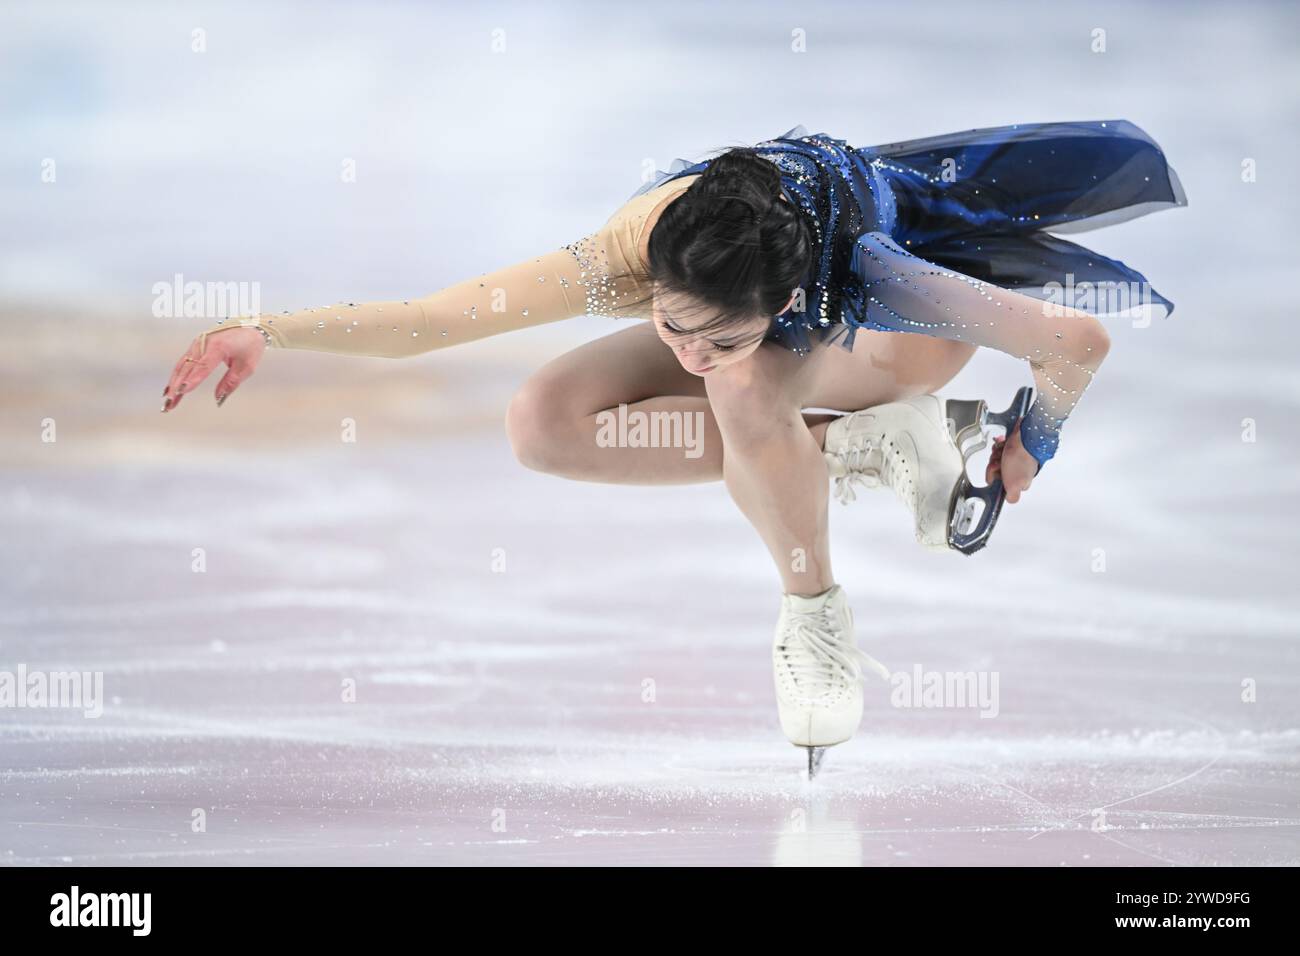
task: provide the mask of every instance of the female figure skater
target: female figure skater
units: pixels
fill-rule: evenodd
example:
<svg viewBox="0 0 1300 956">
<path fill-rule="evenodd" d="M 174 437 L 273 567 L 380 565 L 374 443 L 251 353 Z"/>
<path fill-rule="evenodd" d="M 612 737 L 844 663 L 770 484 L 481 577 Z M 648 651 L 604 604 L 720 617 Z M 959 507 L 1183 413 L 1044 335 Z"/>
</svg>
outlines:
<svg viewBox="0 0 1300 956">
<path fill-rule="evenodd" d="M 681 483 L 722 480 L 777 562 L 784 593 L 772 650 L 781 727 L 793 744 L 807 748 L 810 776 L 825 747 L 850 739 L 861 720 L 863 665 L 887 679 L 888 671 L 858 648 L 846 596 L 831 574 L 827 533 L 828 475 L 847 504 L 854 484 L 892 487 L 912 513 L 918 540 L 926 546 L 969 553 L 984 545 L 1003 499 L 1016 502 L 1057 449 L 1059 430 L 1108 352 L 1109 340 L 1093 298 L 1076 309 L 1067 290 L 1137 290 L 1141 301 L 1173 309 L 1136 271 L 1052 234 L 1097 227 L 1186 202 L 1178 179 L 1154 141 L 1127 120 L 996 127 L 864 149 L 797 127 L 781 137 L 673 169 L 637 191 L 599 231 L 570 245 L 419 299 L 333 306 L 225 321 L 199 335 L 176 365 L 164 394 L 163 412 L 173 408 L 218 366 L 229 367 L 215 388 L 218 406 L 253 372 L 268 346 L 390 357 L 407 356 L 583 314 L 650 319 L 559 356 L 528 379 L 509 404 L 506 427 L 514 453 L 526 467 L 581 480 L 623 483 Z M 980 345 L 1028 360 L 1037 392 L 1031 408 L 1026 387 L 1002 415 L 990 415 L 981 400 L 942 401 L 935 396 Z M 625 404 L 630 412 L 700 413 L 705 426 L 702 455 L 694 458 L 655 447 L 604 447 L 596 441 L 599 414 Z M 965 460 L 987 441 L 989 425 L 1002 425 L 985 471 L 987 487 L 975 490 L 966 479 Z M 858 410 L 844 416 L 806 413 L 809 408 Z"/>
</svg>

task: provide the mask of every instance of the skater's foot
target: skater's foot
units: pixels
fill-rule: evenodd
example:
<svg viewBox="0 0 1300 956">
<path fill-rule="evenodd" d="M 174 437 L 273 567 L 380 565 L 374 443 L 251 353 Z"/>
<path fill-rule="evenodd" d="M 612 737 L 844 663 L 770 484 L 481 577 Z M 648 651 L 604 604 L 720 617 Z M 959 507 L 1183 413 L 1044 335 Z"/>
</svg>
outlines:
<svg viewBox="0 0 1300 956">
<path fill-rule="evenodd" d="M 773 646 L 774 679 L 781 727 L 792 744 L 809 748 L 822 748 L 850 740 L 859 725 L 863 709 L 862 681 L 864 668 L 888 681 L 889 670 L 858 648 L 854 634 L 853 616 L 842 588 L 837 585 L 817 596 L 784 595 Z M 809 753 L 809 770 L 814 772 L 813 753 Z"/>
<path fill-rule="evenodd" d="M 970 555 L 985 545 L 999 514 L 1004 494 L 999 480 L 977 489 L 966 476 L 966 461 L 988 443 L 989 426 L 1010 429 L 1028 408 L 1031 391 L 1022 387 L 1005 413 L 990 414 L 983 400 L 943 400 L 931 394 L 880 405 L 838 418 L 827 426 L 823 448 L 830 475 L 836 482 L 836 496 L 844 505 L 855 499 L 854 483 L 868 488 L 890 486 L 913 515 L 916 540 L 925 547 L 939 551 L 957 550 Z"/>
<path fill-rule="evenodd" d="M 964 470 L 964 461 L 945 420 L 942 400 L 931 394 L 876 406 L 841 417 L 827 427 L 824 448 L 829 470 L 836 483 L 835 495 L 844 505 L 856 499 L 854 484 L 869 488 L 889 486 L 913 515 L 916 540 L 927 548 L 948 550 L 949 507 L 953 491 Z"/>
</svg>

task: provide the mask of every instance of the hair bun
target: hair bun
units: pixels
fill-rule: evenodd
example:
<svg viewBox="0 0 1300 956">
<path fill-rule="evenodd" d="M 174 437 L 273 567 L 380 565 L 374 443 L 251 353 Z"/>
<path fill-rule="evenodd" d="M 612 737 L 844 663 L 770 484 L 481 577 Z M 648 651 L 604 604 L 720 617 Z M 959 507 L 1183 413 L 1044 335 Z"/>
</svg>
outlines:
<svg viewBox="0 0 1300 956">
<path fill-rule="evenodd" d="M 798 206 L 782 200 L 782 182 L 779 167 L 750 147 L 731 148 L 710 160 L 701 177 L 663 211 L 648 241 L 648 271 L 658 290 L 684 292 L 712 314 L 714 325 L 760 316 L 775 316 L 783 310 L 793 290 L 803 284 L 814 255 L 814 237 Z"/>
<path fill-rule="evenodd" d="M 781 180 L 778 168 L 749 147 L 739 147 L 728 150 L 710 161 L 698 184 L 703 192 L 716 194 L 727 193 L 755 204 L 778 199 L 781 195 Z M 760 211 L 765 207 L 759 204 Z"/>
</svg>

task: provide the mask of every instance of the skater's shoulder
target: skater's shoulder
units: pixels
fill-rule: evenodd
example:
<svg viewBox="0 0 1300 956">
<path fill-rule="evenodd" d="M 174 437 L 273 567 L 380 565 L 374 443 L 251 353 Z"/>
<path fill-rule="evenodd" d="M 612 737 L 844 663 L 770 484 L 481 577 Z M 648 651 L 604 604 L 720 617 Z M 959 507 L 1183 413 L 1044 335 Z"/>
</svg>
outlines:
<svg viewBox="0 0 1300 956">
<path fill-rule="evenodd" d="M 650 191 L 647 195 L 657 195 L 656 201 L 646 213 L 637 228 L 636 239 L 636 247 L 641 261 L 648 261 L 648 248 L 649 238 L 655 224 L 666 208 L 675 200 L 681 197 L 690 186 L 700 178 L 700 173 L 679 178 Z"/>
<path fill-rule="evenodd" d="M 650 233 L 664 210 L 699 178 L 697 174 L 677 178 L 628 200 L 612 214 L 602 229 L 608 238 L 613 239 L 627 258 L 644 264 L 648 257 L 648 242 Z"/>
</svg>

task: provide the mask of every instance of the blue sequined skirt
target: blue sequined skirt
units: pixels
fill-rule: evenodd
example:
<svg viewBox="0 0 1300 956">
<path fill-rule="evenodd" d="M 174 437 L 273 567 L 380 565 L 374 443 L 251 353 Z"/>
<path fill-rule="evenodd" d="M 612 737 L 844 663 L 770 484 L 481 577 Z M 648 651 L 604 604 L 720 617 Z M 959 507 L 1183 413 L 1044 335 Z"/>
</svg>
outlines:
<svg viewBox="0 0 1300 956">
<path fill-rule="evenodd" d="M 916 255 L 997 285 L 1032 292 L 1055 283 L 1138 283 L 1149 289 L 1145 276 L 1122 263 L 1058 237 L 1120 223 L 1158 210 L 1187 205 L 1184 188 L 1156 142 L 1132 122 L 1118 120 L 1030 124 L 968 131 L 856 150 L 882 172 L 894 205 L 893 219 L 883 231 Z M 1169 313 L 1174 307 L 1169 300 L 1152 291 L 1151 301 Z"/>
<path fill-rule="evenodd" d="M 828 245 L 810 285 L 820 287 L 830 308 L 813 309 L 812 321 L 774 323 L 772 340 L 804 352 L 815 342 L 836 340 L 851 348 L 854 328 L 873 328 L 854 292 L 860 278 L 851 273 L 853 238 L 866 232 L 882 232 L 917 257 L 977 279 L 1101 315 L 1128 312 L 1135 304 L 1125 300 L 1117 310 L 1115 297 L 1090 295 L 1097 289 L 1140 289 L 1145 304 L 1171 314 L 1173 307 L 1137 270 L 1062 237 L 1188 203 L 1180 181 L 1154 140 L 1130 121 L 1106 121 L 1023 124 L 973 130 L 858 149 L 826 134 L 809 135 L 802 126 L 755 147 L 783 167 L 783 184 L 827 226 L 835 217 L 853 220 L 824 230 L 842 250 Z M 678 160 L 633 195 L 652 189 L 670 179 L 704 171 L 709 163 Z M 839 201 L 823 202 L 817 196 L 839 190 Z M 816 175 L 799 174 L 801 161 Z M 852 218 L 842 211 L 852 196 Z"/>
</svg>

